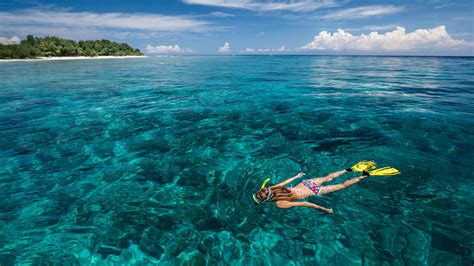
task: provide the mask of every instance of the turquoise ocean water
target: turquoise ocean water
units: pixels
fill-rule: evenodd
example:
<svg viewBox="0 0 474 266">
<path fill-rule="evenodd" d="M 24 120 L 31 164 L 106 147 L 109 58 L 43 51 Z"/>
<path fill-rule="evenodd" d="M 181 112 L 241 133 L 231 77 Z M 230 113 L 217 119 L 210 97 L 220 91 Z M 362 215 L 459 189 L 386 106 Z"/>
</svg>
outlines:
<svg viewBox="0 0 474 266">
<path fill-rule="evenodd" d="M 42 62 L 9 62 L 0 64 L 0 264 L 120 264 L 202 265 L 209 264 L 255 265 L 472 265 L 474 258 L 474 182 L 472 173 L 474 158 L 474 58 L 325 56 L 230 56 L 226 57 L 188 57 Z M 381 166 L 393 166 L 401 170 L 401 175 L 389 177 L 370 177 L 343 191 L 309 201 L 334 209 L 334 214 L 329 215 L 307 208 L 279 209 L 272 205 L 254 206 L 250 196 L 267 176 L 275 183 L 303 171 L 310 177 L 320 176 L 349 167 L 361 160 L 375 160 Z M 356 175 L 350 172 L 332 182 L 339 183 Z"/>
</svg>

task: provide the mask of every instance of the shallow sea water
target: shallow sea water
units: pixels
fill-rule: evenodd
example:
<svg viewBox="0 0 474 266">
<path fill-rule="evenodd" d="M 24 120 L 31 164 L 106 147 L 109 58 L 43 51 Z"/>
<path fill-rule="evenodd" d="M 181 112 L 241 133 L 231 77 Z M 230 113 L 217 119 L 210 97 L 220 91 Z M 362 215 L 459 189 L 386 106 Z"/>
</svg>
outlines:
<svg viewBox="0 0 474 266">
<path fill-rule="evenodd" d="M 309 56 L 230 56 L 226 57 L 188 57 L 46 62 L 11 62 L 0 65 L 0 264 L 132 264 L 191 265 L 220 264 L 245 265 L 471 265 L 474 261 L 474 183 L 472 171 L 474 152 L 474 58 Z M 279 209 L 272 205 L 255 206 L 250 196 L 267 176 L 275 183 L 303 171 L 309 177 L 322 176 L 348 167 L 362 160 L 374 160 L 381 166 L 391 165 L 401 170 L 401 175 L 389 177 L 370 177 L 345 190 L 309 201 L 335 209 L 331 216 L 307 208 Z M 356 175 L 348 172 L 331 183 L 342 182 Z"/>
</svg>

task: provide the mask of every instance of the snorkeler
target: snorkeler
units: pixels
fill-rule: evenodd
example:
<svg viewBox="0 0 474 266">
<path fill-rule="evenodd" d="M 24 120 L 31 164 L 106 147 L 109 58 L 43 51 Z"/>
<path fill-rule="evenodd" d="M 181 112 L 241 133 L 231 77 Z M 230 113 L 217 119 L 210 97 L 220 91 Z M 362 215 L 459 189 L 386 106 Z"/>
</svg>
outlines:
<svg viewBox="0 0 474 266">
<path fill-rule="evenodd" d="M 313 196 L 320 196 L 346 188 L 369 176 L 382 176 L 395 175 L 401 173 L 397 169 L 389 167 L 384 167 L 379 169 L 371 170 L 376 167 L 375 162 L 367 161 L 363 162 L 360 162 L 350 168 L 333 173 L 321 178 L 306 179 L 294 187 L 286 187 L 284 186 L 305 175 L 304 173 L 300 173 L 295 176 L 275 185 L 268 187 L 265 185 L 271 180 L 268 178 L 266 179 L 257 193 L 253 194 L 253 200 L 258 204 L 274 201 L 277 207 L 282 208 L 288 208 L 301 206 L 314 208 L 329 213 L 333 213 L 333 210 L 308 202 L 296 202 L 299 200 Z M 322 186 L 323 183 L 331 181 L 336 178 L 347 172 L 362 172 L 361 176 L 351 179 L 339 184 Z"/>
</svg>

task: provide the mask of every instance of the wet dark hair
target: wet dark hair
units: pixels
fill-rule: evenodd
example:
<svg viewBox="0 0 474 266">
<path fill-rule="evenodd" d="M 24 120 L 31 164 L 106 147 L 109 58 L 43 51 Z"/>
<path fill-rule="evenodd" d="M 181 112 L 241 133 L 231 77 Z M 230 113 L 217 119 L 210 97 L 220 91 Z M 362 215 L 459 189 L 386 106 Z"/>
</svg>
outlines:
<svg viewBox="0 0 474 266">
<path fill-rule="evenodd" d="M 273 194 L 270 200 L 267 201 L 276 201 L 283 200 L 292 201 L 297 199 L 293 194 L 290 189 L 282 186 L 281 187 L 267 188 L 263 188 L 258 191 L 255 195 L 257 199 L 263 202 L 264 202 L 266 198 L 267 198 L 269 193 L 273 193 Z"/>
</svg>

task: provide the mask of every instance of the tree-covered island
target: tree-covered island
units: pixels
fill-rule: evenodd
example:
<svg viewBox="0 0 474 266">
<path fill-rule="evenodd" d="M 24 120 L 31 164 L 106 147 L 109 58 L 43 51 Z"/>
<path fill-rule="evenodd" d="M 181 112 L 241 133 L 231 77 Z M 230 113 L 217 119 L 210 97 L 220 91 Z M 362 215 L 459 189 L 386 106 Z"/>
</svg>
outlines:
<svg viewBox="0 0 474 266">
<path fill-rule="evenodd" d="M 106 40 L 85 40 L 77 41 L 59 38 L 57 37 L 36 37 L 29 35 L 18 44 L 14 44 L 8 45 L 0 44 L 0 59 L 18 59 L 44 57 L 56 57 L 79 56 L 115 56 L 144 55 L 139 49 L 132 47 L 125 43 L 119 43 Z"/>
</svg>

